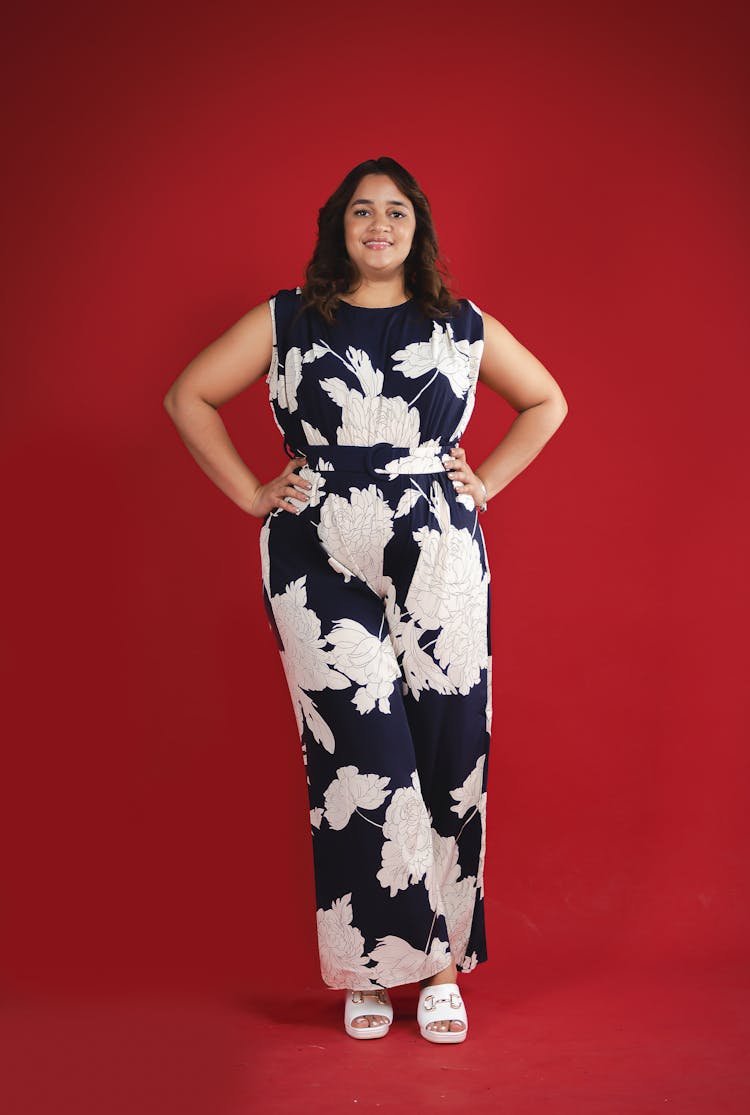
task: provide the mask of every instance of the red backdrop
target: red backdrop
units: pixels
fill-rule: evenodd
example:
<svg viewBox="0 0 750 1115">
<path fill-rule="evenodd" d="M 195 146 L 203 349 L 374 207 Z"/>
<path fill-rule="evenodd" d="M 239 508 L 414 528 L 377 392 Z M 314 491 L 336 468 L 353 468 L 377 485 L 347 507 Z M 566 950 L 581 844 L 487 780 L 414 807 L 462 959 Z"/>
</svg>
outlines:
<svg viewBox="0 0 750 1115">
<path fill-rule="evenodd" d="M 494 719 L 490 771 L 487 879 L 490 961 L 499 966 L 658 963 L 666 956 L 714 964 L 738 955 L 747 939 L 747 471 L 747 271 L 746 20 L 733 5 L 635 4 L 605 15 L 600 4 L 562 4 L 361 8 L 334 1 L 326 6 L 275 4 L 259 16 L 246 5 L 16 8 L 4 67 L 6 305 L 2 433 L 6 659 L 2 932 L 6 987 L 255 987 L 254 981 L 318 986 L 309 827 L 302 760 L 285 682 L 261 603 L 257 521 L 243 514 L 197 469 L 161 405 L 167 387 L 192 357 L 254 304 L 299 281 L 313 247 L 317 209 L 352 164 L 389 153 L 413 170 L 427 192 L 457 289 L 505 323 L 561 383 L 571 410 L 558 435 L 483 517 L 493 576 Z M 261 381 L 221 411 L 233 440 L 251 468 L 267 479 L 285 463 Z M 464 443 L 475 465 L 500 440 L 514 413 L 484 387 Z"/>
</svg>

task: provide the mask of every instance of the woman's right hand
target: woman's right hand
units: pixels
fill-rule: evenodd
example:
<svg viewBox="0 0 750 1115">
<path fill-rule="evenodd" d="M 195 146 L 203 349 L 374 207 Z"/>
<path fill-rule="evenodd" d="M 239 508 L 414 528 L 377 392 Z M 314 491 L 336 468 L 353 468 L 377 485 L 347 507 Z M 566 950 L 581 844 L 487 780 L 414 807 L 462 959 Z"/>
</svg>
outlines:
<svg viewBox="0 0 750 1115">
<path fill-rule="evenodd" d="M 298 508 L 288 501 L 289 497 L 305 502 L 309 498 L 304 489 L 311 489 L 311 483 L 295 474 L 294 470 L 306 464 L 306 457 L 295 457 L 290 460 L 281 474 L 265 484 L 260 485 L 248 510 L 250 514 L 256 517 L 263 518 L 271 511 L 278 507 L 296 514 L 304 508 Z"/>
</svg>

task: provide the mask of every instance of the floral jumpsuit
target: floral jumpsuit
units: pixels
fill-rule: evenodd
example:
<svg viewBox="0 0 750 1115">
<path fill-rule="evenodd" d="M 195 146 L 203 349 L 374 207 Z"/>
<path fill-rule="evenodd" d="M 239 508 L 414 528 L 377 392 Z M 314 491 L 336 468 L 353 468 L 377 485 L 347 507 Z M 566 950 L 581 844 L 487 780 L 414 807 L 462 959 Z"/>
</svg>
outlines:
<svg viewBox="0 0 750 1115">
<path fill-rule="evenodd" d="M 472 412 L 483 343 L 483 318 L 476 306 L 464 298 L 450 319 L 426 319 L 412 300 L 394 307 L 369 308 L 340 304 L 333 325 L 302 303 L 300 288 L 279 290 L 270 300 L 275 343 L 267 381 L 272 411 L 288 453 L 308 458 L 298 474 L 311 482 L 308 501 L 293 500 L 299 515 L 277 508 L 265 516 L 260 535 L 264 605 L 280 651 L 301 738 L 309 792 L 320 963 L 323 980 L 330 988 L 368 990 L 419 981 L 455 962 L 464 973 L 486 959 L 483 882 L 487 769 L 491 719 L 490 576 L 483 537 L 472 497 L 457 494 L 441 459 L 463 434 Z"/>
</svg>

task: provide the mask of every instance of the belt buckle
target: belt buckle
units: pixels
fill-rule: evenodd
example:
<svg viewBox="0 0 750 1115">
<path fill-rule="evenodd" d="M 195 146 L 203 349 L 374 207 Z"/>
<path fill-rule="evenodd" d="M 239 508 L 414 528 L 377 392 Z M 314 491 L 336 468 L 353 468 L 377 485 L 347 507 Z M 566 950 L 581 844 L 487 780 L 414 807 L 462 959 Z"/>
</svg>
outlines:
<svg viewBox="0 0 750 1115">
<path fill-rule="evenodd" d="M 381 442 L 368 447 L 366 458 L 366 468 L 368 472 L 376 478 L 380 478 L 382 474 L 375 471 L 379 467 L 384 469 L 385 465 L 394 458 L 393 448 L 390 444 Z"/>
</svg>

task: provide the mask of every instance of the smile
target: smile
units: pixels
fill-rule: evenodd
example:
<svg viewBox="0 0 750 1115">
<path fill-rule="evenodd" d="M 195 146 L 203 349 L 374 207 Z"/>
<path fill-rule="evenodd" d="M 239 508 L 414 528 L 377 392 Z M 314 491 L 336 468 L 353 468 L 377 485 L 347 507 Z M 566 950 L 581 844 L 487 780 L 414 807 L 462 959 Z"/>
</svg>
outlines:
<svg viewBox="0 0 750 1115">
<path fill-rule="evenodd" d="M 381 250 L 386 248 L 392 246 L 391 241 L 381 240 L 370 240 L 365 242 L 365 247 L 375 250 Z"/>
</svg>

